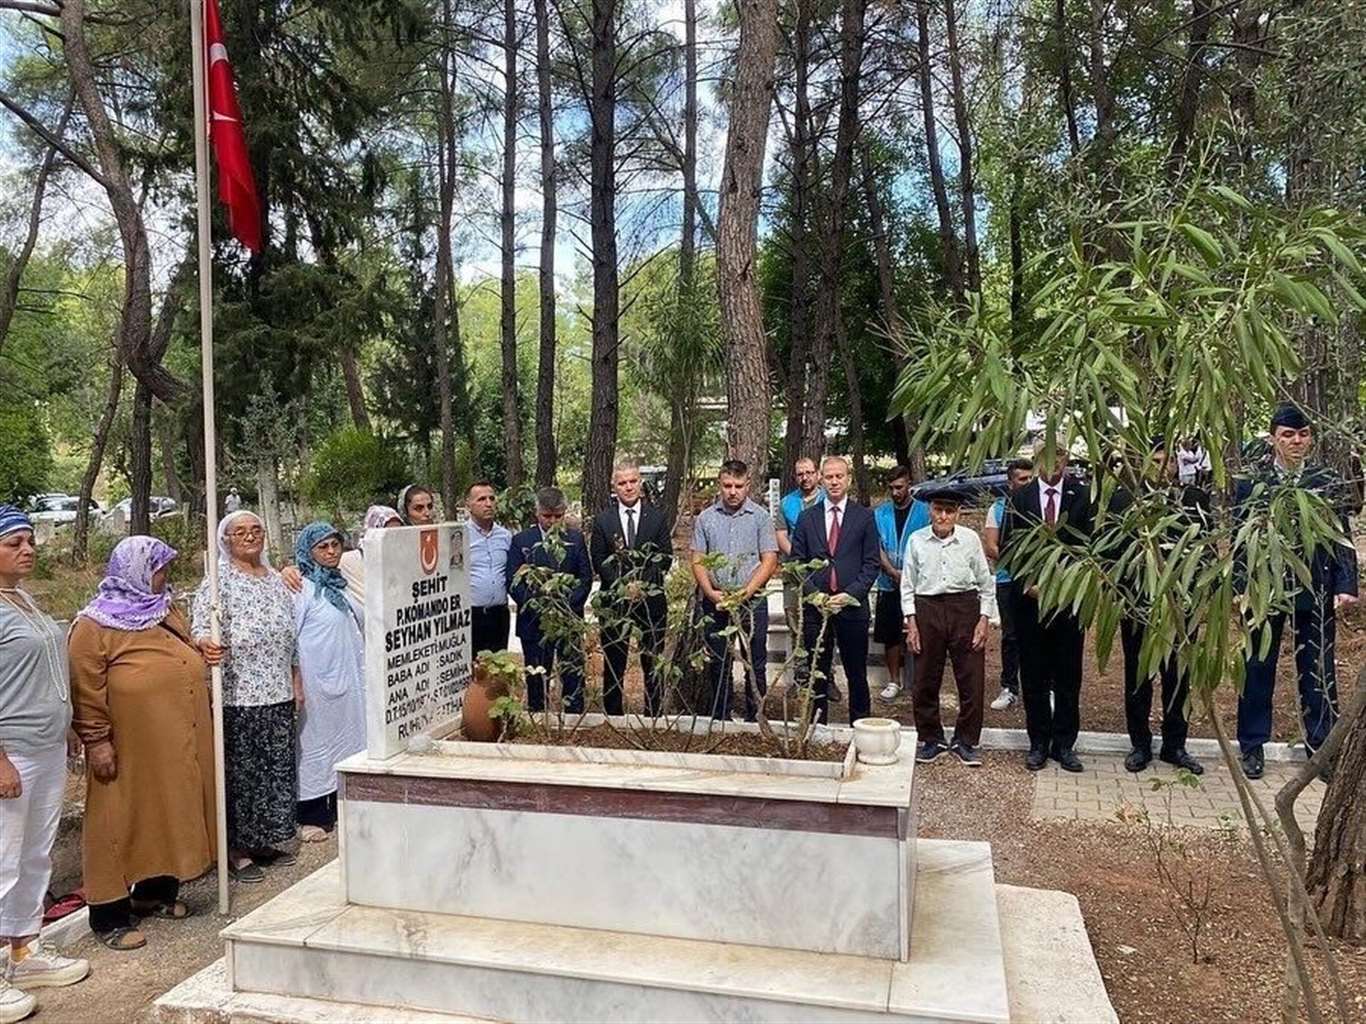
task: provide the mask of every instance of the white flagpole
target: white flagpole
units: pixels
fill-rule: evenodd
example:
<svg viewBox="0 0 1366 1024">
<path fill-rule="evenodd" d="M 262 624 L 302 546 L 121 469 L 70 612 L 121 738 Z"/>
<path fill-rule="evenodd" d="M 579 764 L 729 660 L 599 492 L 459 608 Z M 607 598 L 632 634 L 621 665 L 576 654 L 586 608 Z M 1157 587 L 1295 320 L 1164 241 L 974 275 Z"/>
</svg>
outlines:
<svg viewBox="0 0 1366 1024">
<path fill-rule="evenodd" d="M 216 466 L 216 435 L 214 389 L 210 187 L 209 183 L 207 102 L 203 13 L 203 0 L 189 0 L 193 73 L 199 292 L 205 470 L 206 564 L 211 604 L 210 626 L 212 643 L 221 644 L 217 546 L 218 512 Z M 218 910 L 221 915 L 228 915 L 230 907 L 225 769 L 222 670 L 218 666 L 211 670 L 217 839 Z"/>
</svg>

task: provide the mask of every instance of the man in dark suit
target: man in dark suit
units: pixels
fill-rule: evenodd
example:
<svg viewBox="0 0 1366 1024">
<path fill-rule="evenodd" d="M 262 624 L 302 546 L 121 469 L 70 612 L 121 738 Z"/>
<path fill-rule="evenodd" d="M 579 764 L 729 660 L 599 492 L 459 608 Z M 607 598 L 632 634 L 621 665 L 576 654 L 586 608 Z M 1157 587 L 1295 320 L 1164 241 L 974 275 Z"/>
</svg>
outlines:
<svg viewBox="0 0 1366 1024">
<path fill-rule="evenodd" d="M 1337 692 L 1335 667 L 1336 609 L 1358 601 L 1358 568 L 1355 548 L 1347 542 L 1319 546 L 1315 551 L 1302 553 L 1309 566 L 1312 584 L 1306 588 L 1293 579 L 1287 580 L 1287 588 L 1294 591 L 1293 627 L 1301 709 L 1305 739 L 1309 756 L 1323 743 L 1337 718 Z M 1271 421 L 1272 458 L 1256 468 L 1252 476 L 1236 481 L 1234 517 L 1241 523 L 1253 512 L 1267 508 L 1272 490 L 1289 486 L 1318 493 L 1334 504 L 1344 537 L 1351 537 L 1347 514 L 1351 501 L 1340 479 L 1326 467 L 1306 464 L 1313 445 L 1313 427 L 1300 407 L 1286 403 L 1277 408 Z M 1263 745 L 1271 738 L 1272 706 L 1277 660 L 1287 613 L 1271 614 L 1264 627 L 1270 634 L 1265 656 L 1260 657 L 1262 634 L 1254 639 L 1252 656 L 1246 662 L 1244 687 L 1239 699 L 1237 729 L 1244 774 L 1251 779 L 1260 778 L 1264 771 Z M 1236 580 L 1246 581 L 1246 565 L 1235 563 Z"/>
<path fill-rule="evenodd" d="M 846 459 L 829 456 L 821 466 L 825 497 L 800 515 L 792 539 L 792 559 L 798 562 L 822 560 L 825 564 L 803 582 L 803 594 L 822 593 L 840 597 L 842 607 L 831 616 L 820 643 L 821 615 L 811 606 L 802 611 L 803 640 L 810 666 L 798 675 L 803 684 L 813 670 L 820 674 L 814 683 L 817 721 L 828 720 L 828 688 L 832 680 L 833 650 L 837 645 L 849 686 L 849 718 L 851 723 L 870 714 L 870 698 L 867 679 L 870 611 L 868 596 L 881 571 L 879 534 L 873 513 L 867 507 L 849 500 L 850 467 Z"/>
<path fill-rule="evenodd" d="M 506 576 L 511 597 L 517 602 L 516 634 L 521 640 L 526 667 L 544 670 L 528 674 L 527 703 L 531 712 L 545 709 L 547 683 L 558 658 L 560 666 L 564 710 L 575 714 L 584 710 L 584 648 L 582 620 L 592 581 L 592 566 L 582 531 L 562 526 L 567 504 L 563 492 L 554 487 L 541 488 L 536 495 L 537 525 L 514 536 L 509 550 Z M 518 574 L 524 566 L 553 570 L 554 576 Z"/>
<path fill-rule="evenodd" d="M 1088 487 L 1067 475 L 1068 453 L 1061 439 L 1052 443 L 1040 442 L 1035 449 L 1036 480 L 1009 496 L 999 544 L 1015 584 L 1012 597 L 1020 656 L 1020 674 L 1030 748 L 1025 765 L 1032 771 L 1041 770 L 1051 756 L 1065 771 L 1080 772 L 1085 767 L 1073 751 L 1080 727 L 1079 695 L 1082 681 L 1084 630 L 1077 617 L 1064 607 L 1042 617 L 1033 575 L 1018 571 L 1019 552 L 1030 530 L 1041 526 L 1054 531 L 1066 543 L 1086 543 L 1092 532 L 1094 512 Z"/>
<path fill-rule="evenodd" d="M 1212 520 L 1208 493 L 1196 485 L 1178 483 L 1176 460 L 1170 455 L 1164 438 L 1154 438 L 1145 477 L 1139 482 L 1145 508 L 1159 510 L 1163 516 L 1176 512 L 1161 542 L 1164 551 L 1170 551 L 1193 525 L 1203 534 L 1209 530 Z M 1120 633 L 1124 662 L 1126 724 L 1132 747 L 1125 760 L 1126 771 L 1142 772 L 1152 761 L 1151 711 L 1154 686 L 1152 677 L 1139 678 L 1141 654 L 1147 627 L 1148 613 L 1142 601 L 1132 602 L 1133 613 L 1121 618 Z M 1161 744 L 1159 759 L 1200 776 L 1204 767 L 1187 752 L 1188 719 L 1186 709 L 1189 690 L 1188 675 L 1180 670 L 1175 651 L 1157 669 L 1161 679 Z M 1111 553 L 1116 565 L 1139 541 L 1136 532 L 1139 522 L 1123 522 L 1123 518 L 1137 502 L 1134 492 L 1120 485 L 1113 491 L 1107 510 L 1129 529 L 1119 535 Z M 1127 575 L 1118 584 L 1132 594 L 1136 589 Z M 1138 559 L 1133 571 L 1142 572 L 1143 560 Z M 1185 595 L 1194 604 L 1200 600 L 1199 595 Z"/>
<path fill-rule="evenodd" d="M 656 661 L 656 654 L 664 648 L 668 601 L 663 586 L 673 550 L 664 513 L 642 501 L 640 465 L 634 459 L 623 459 L 614 466 L 613 485 L 615 500 L 593 520 L 590 545 L 592 561 L 601 584 L 596 606 L 599 614 L 604 660 L 603 705 L 607 715 L 624 714 L 623 682 L 633 633 L 638 637 L 640 663 L 645 682 L 645 713 L 652 717 L 662 713 L 662 667 Z"/>
</svg>

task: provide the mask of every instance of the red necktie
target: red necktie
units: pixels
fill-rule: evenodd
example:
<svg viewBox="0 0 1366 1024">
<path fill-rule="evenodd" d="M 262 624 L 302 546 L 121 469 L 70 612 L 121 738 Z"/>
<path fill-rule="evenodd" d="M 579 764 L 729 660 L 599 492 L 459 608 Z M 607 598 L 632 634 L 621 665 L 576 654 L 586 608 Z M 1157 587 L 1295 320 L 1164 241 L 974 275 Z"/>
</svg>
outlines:
<svg viewBox="0 0 1366 1024">
<path fill-rule="evenodd" d="M 831 594 L 838 592 L 838 581 L 837 572 L 833 563 L 833 557 L 836 551 L 840 535 L 840 523 L 839 518 L 840 510 L 838 506 L 831 506 L 832 520 L 828 535 L 827 544 L 829 553 L 832 558 L 829 586 Z"/>
<path fill-rule="evenodd" d="M 1057 517 L 1057 491 L 1053 488 L 1046 488 L 1046 494 L 1047 498 L 1044 512 L 1046 521 L 1048 525 L 1052 526 L 1056 525 Z"/>
</svg>

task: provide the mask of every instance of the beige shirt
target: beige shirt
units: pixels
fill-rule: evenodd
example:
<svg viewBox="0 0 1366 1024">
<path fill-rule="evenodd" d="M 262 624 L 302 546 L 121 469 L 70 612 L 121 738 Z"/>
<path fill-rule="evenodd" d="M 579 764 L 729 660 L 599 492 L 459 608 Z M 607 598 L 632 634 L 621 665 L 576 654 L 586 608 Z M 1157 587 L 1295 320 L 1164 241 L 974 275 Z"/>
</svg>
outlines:
<svg viewBox="0 0 1366 1024">
<path fill-rule="evenodd" d="M 941 538 L 934 533 L 933 526 L 923 527 L 910 535 L 905 549 L 901 587 L 901 603 L 903 614 L 908 617 L 915 615 L 915 602 L 917 595 L 926 597 L 977 591 L 982 616 L 995 620 L 997 614 L 994 576 L 988 564 L 980 538 L 972 529 L 959 525 L 949 537 Z"/>
</svg>

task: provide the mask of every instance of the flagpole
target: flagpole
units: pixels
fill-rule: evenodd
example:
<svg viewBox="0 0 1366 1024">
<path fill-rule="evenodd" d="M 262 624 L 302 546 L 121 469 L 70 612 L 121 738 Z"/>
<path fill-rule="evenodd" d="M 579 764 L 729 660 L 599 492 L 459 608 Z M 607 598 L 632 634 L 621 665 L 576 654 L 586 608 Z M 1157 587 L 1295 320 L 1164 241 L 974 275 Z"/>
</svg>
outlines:
<svg viewBox="0 0 1366 1024">
<path fill-rule="evenodd" d="M 205 467 L 206 568 L 211 605 L 210 638 L 215 645 L 221 644 L 217 544 L 218 516 L 214 386 L 211 229 L 205 54 L 203 23 L 203 0 L 189 0 L 194 102 L 195 158 L 203 420 Z M 216 812 L 218 899 L 219 914 L 228 915 L 230 908 L 225 769 L 222 667 L 215 666 L 211 669 Z"/>
</svg>

